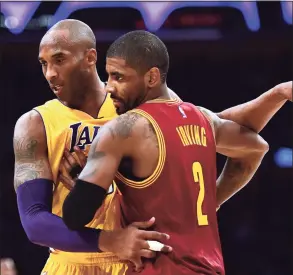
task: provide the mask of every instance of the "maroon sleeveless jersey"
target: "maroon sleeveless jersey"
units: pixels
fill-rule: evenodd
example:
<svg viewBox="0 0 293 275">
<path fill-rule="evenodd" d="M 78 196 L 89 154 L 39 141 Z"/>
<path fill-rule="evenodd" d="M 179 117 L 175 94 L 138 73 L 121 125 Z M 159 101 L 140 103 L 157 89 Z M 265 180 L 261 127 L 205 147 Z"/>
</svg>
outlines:
<svg viewBox="0 0 293 275">
<path fill-rule="evenodd" d="M 209 121 L 198 108 L 189 103 L 156 100 L 144 104 L 133 111 L 145 116 L 152 124 L 157 134 L 160 154 L 158 165 L 154 173 L 147 179 L 139 181 L 127 179 L 119 173 L 115 180 L 122 194 L 121 205 L 123 222 L 127 225 L 135 221 L 142 221 L 147 220 L 154 216 L 156 220 L 153 230 L 169 234 L 171 239 L 166 243 L 174 248 L 170 254 L 157 252 L 157 257 L 153 260 L 144 259 L 145 267 L 141 274 L 152 275 L 156 274 L 165 275 L 189 275 L 193 274 L 204 275 L 224 275 L 224 269 L 216 212 L 216 150 L 213 129 Z M 128 269 L 127 274 L 132 274 L 132 268 Z"/>
</svg>

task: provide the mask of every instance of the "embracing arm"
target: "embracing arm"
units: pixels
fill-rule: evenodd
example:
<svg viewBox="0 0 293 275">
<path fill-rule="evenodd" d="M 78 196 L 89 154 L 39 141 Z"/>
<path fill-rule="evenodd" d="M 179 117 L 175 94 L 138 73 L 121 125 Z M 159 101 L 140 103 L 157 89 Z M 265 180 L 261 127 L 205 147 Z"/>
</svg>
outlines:
<svg viewBox="0 0 293 275">
<path fill-rule="evenodd" d="M 223 119 L 231 120 L 252 130 L 258 133 L 262 130 L 281 107 L 285 104 L 287 100 L 292 101 L 292 81 L 288 81 L 277 85 L 254 100 L 248 102 L 228 109 L 216 114 Z M 256 159 L 252 160 L 251 165 L 249 165 L 249 159 L 245 165 L 241 162 L 228 158 L 223 172 L 217 180 L 217 195 L 218 205 L 220 205 L 235 193 L 241 189 L 246 184 L 247 180 L 240 178 L 234 177 L 234 184 L 230 185 L 227 181 L 227 175 L 224 171 L 238 170 L 239 172 L 243 169 L 249 169 L 257 163 L 257 155 L 254 155 Z M 243 175 L 247 174 L 249 172 L 245 172 Z M 233 177 L 234 173 L 229 176 Z M 233 180 L 231 178 L 228 182 Z M 239 183 L 237 184 L 238 179 Z"/>
<path fill-rule="evenodd" d="M 220 118 L 224 119 L 231 120 L 252 130 L 258 133 L 265 127 L 270 120 L 281 107 L 285 104 L 287 100 L 292 100 L 292 81 L 277 85 L 257 98 L 246 103 L 235 106 L 225 110 L 217 114 Z"/>
<path fill-rule="evenodd" d="M 86 165 L 80 174 L 73 189 L 67 197 L 63 205 L 63 219 L 69 228 L 77 229 L 88 223 L 93 217 L 96 211 L 102 204 L 106 196 L 106 191 L 112 183 L 121 161 L 124 155 L 128 153 L 133 146 L 135 137 L 131 134 L 137 125 L 138 115 L 133 113 L 127 113 L 109 122 L 102 127 L 92 143 Z"/>
<path fill-rule="evenodd" d="M 226 156 L 229 157 L 225 166 L 217 182 L 217 204 L 219 206 L 244 187 L 251 179 L 255 173 L 268 149 L 268 145 L 259 135 L 245 127 L 231 121 L 221 119 L 213 113 L 205 109 L 202 109 L 213 121 L 215 129 L 215 135 L 217 152 Z"/>
<path fill-rule="evenodd" d="M 30 111 L 19 118 L 16 124 L 14 134 L 14 144 L 15 164 L 14 185 L 17 196 L 17 203 L 22 225 L 30 241 L 37 244 L 71 252 L 93 252 L 98 251 L 98 230 L 86 228 L 79 232 L 73 232 L 66 226 L 61 218 L 51 213 L 52 209 L 53 189 L 53 180 L 47 154 L 47 147 L 45 129 L 40 115 L 35 111 Z"/>
</svg>

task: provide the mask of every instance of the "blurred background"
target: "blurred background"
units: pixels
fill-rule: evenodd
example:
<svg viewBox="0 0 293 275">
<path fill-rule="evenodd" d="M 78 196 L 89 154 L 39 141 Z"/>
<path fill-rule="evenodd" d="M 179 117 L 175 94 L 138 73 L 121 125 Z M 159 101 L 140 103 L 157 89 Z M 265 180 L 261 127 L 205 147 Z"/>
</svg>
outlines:
<svg viewBox="0 0 293 275">
<path fill-rule="evenodd" d="M 5 132 L 1 134 L 1 190 L 0 257 L 10 257 L 14 259 L 20 275 L 38 275 L 48 255 L 48 249 L 31 244 L 27 239 L 19 219 L 13 185 L 14 158 L 12 144 L 13 129 L 17 118 L 35 106 L 42 104 L 53 97 L 44 77 L 37 59 L 39 41 L 50 26 L 61 19 L 70 18 L 82 20 L 92 28 L 96 35 L 99 54 L 97 68 L 102 79 L 106 80 L 105 67 L 105 52 L 112 41 L 125 32 L 136 29 L 144 29 L 154 32 L 167 44 L 170 56 L 170 68 L 168 83 L 183 99 L 208 108 L 216 112 L 253 99 L 277 84 L 286 81 L 292 80 L 292 2 L 119 2 L 49 2 L 36 1 L 32 2 L 2 2 L 0 13 L 0 48 L 1 90 L 5 100 L 2 106 L 2 128 Z M 219 212 L 219 224 L 227 275 L 290 275 L 290 236 L 291 211 L 290 198 L 292 175 L 292 107 L 289 102 L 283 107 L 261 133 L 270 145 L 270 150 L 257 173 L 249 185 L 223 206 Z M 222 169 L 225 159 L 219 156 L 218 171 Z"/>
</svg>

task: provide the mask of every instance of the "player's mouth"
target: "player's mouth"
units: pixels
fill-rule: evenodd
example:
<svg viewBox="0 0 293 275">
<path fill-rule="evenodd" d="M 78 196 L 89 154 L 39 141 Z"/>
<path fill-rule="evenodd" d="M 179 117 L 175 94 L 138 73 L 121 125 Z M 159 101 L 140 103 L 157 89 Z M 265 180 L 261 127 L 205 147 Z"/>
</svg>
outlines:
<svg viewBox="0 0 293 275">
<path fill-rule="evenodd" d="M 60 85 L 55 85 L 51 87 L 54 93 L 60 93 L 62 89 L 62 86 Z"/>
<path fill-rule="evenodd" d="M 113 98 L 113 103 L 116 109 L 120 107 L 122 103 L 121 101 L 114 99 Z"/>
</svg>

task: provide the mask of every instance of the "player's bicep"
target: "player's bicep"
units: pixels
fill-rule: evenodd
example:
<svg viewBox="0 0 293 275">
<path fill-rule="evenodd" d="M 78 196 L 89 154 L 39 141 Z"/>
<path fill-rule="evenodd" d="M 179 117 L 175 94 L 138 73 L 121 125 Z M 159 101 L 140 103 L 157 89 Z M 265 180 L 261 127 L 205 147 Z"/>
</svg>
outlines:
<svg viewBox="0 0 293 275">
<path fill-rule="evenodd" d="M 19 118 L 15 126 L 13 141 L 15 160 L 14 185 L 15 189 L 22 184 L 27 181 L 40 178 L 52 180 L 52 175 L 48 159 L 47 152 L 47 147 L 45 129 L 41 118 L 39 114 L 34 111 L 30 111 Z"/>
<path fill-rule="evenodd" d="M 219 119 L 216 126 L 216 142 L 217 152 L 227 156 L 236 158 L 244 156 L 253 152 L 262 152 L 267 150 L 267 144 L 259 135 L 245 127 L 238 124 L 232 121 L 227 120 Z"/>
<path fill-rule="evenodd" d="M 249 129 L 234 122 L 229 120 L 221 119 L 219 116 L 207 109 L 200 107 L 201 111 L 204 113 L 211 123 L 214 128 L 217 152 L 226 156 L 235 158 L 244 156 L 253 152 L 263 152 L 268 150 L 268 144 L 257 134 Z"/>
<path fill-rule="evenodd" d="M 95 138 L 91 146 L 86 165 L 79 176 L 79 178 L 85 181 L 93 183 L 100 186 L 107 190 L 112 183 L 119 166 L 123 154 L 122 150 L 123 146 L 123 140 L 119 141 L 112 133 L 111 123 L 104 125 Z"/>
</svg>

